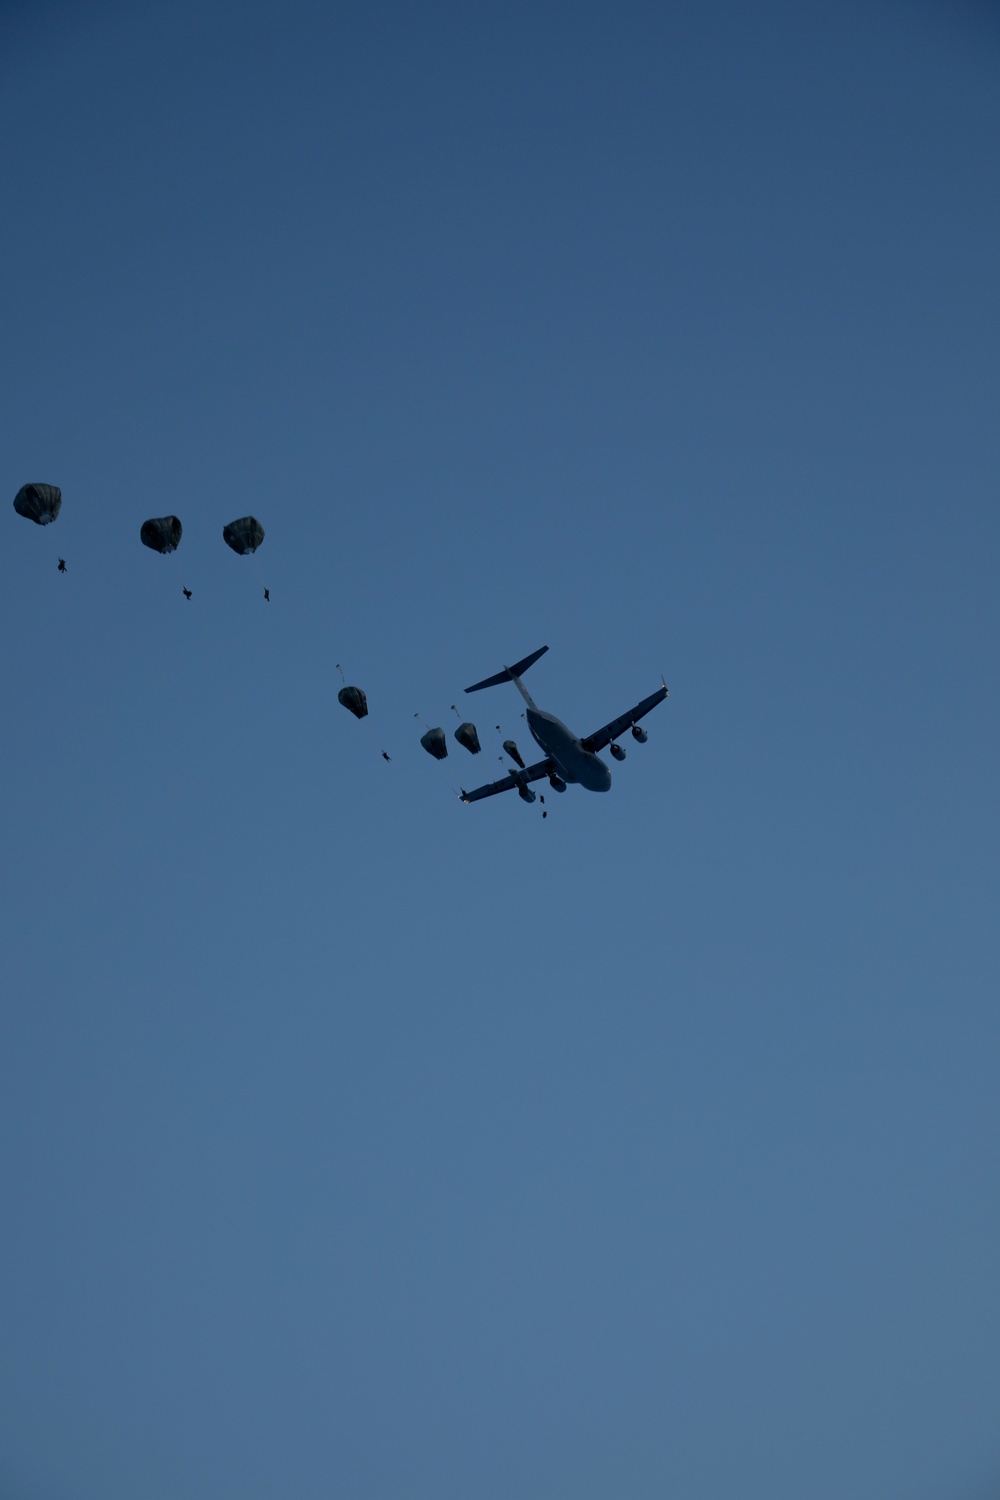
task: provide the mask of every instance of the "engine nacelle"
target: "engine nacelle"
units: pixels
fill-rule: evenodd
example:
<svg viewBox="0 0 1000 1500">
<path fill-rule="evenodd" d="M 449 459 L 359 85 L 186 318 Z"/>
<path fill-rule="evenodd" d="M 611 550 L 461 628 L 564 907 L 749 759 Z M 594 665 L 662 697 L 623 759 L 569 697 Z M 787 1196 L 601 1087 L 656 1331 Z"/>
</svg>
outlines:
<svg viewBox="0 0 1000 1500">
<path fill-rule="evenodd" d="M 620 762 L 626 760 L 626 752 L 624 748 L 616 743 L 612 743 L 609 747 L 612 757 Z"/>
<path fill-rule="evenodd" d="M 536 794 L 528 785 L 520 784 L 518 788 L 519 797 L 527 803 L 534 803 L 536 800 Z"/>
<path fill-rule="evenodd" d="M 549 783 L 553 790 L 560 793 L 565 792 L 567 784 L 562 777 L 552 772 L 549 777 Z"/>
<path fill-rule="evenodd" d="M 648 733 L 637 724 L 632 726 L 631 732 L 634 739 L 640 743 L 646 743 L 648 739 Z"/>
</svg>

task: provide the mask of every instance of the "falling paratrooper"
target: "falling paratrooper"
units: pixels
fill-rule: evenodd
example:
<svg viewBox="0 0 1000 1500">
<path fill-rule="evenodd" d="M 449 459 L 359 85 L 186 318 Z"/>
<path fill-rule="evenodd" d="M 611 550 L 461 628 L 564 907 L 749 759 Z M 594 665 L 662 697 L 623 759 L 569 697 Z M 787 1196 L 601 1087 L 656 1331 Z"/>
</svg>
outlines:
<svg viewBox="0 0 1000 1500">
<path fill-rule="evenodd" d="M 61 489 L 56 486 L 39 483 L 30 483 L 21 487 L 13 502 L 14 509 L 21 516 L 43 526 L 55 521 L 60 511 L 62 500 Z"/>
<path fill-rule="evenodd" d="M 178 517 L 172 515 L 160 518 L 152 518 L 145 521 L 140 528 L 140 541 L 147 547 L 163 555 L 167 555 L 176 551 L 182 536 L 182 525 Z"/>
</svg>

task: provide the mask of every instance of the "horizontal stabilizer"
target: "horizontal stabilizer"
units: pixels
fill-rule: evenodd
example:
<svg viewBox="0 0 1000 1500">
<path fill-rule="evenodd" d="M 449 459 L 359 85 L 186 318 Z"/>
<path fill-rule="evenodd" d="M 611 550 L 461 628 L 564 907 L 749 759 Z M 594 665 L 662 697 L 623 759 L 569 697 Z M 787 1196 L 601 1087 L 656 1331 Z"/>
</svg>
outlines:
<svg viewBox="0 0 1000 1500">
<path fill-rule="evenodd" d="M 509 668 L 505 667 L 501 672 L 469 687 L 465 691 L 469 693 L 510 681 L 514 678 L 522 676 L 525 671 L 547 651 L 548 647 L 543 646 Z"/>
</svg>

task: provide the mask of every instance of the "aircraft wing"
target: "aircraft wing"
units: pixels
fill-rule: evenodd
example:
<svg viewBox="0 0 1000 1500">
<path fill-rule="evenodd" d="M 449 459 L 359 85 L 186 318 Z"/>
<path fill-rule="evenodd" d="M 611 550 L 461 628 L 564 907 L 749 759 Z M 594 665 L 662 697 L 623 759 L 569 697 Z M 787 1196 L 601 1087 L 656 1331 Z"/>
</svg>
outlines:
<svg viewBox="0 0 1000 1500">
<path fill-rule="evenodd" d="M 546 777 L 553 773 L 555 766 L 549 757 L 523 770 L 519 770 L 498 781 L 480 787 L 470 792 L 461 791 L 461 801 L 468 803 L 488 797 Z"/>
<path fill-rule="evenodd" d="M 668 690 L 665 685 L 627 712 L 580 742 L 587 751 L 599 752 L 643 717 L 668 696 Z"/>
</svg>

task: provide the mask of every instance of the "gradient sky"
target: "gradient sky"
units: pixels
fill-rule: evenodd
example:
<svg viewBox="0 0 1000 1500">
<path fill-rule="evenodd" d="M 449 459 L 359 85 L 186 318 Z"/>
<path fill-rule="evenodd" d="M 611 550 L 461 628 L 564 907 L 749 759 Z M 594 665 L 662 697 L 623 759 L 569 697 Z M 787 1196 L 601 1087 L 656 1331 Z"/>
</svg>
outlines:
<svg viewBox="0 0 1000 1500">
<path fill-rule="evenodd" d="M 169 6 L 10 4 L 0 7 L 2 787 L 0 1083 L 0 1494 L 4 1500 L 634 1500 L 984 1500 L 1000 1490 L 1000 964 L 998 960 L 1000 23 L 992 6 L 845 0 L 618 4 L 174 0 Z M 529 688 L 583 735 L 667 681 L 672 692 L 602 798 L 575 788 L 530 809 L 512 795 L 464 808 L 452 794 L 498 772 L 499 735 L 527 738 L 513 687 L 466 699 L 485 753 L 431 761 L 417 720 L 453 726 L 461 688 L 547 642 Z M 59 522 L 35 529 L 9 503 L 30 479 L 63 487 Z M 171 511 L 185 524 L 180 551 L 162 559 L 139 545 L 141 520 Z M 268 531 L 254 560 L 223 546 L 222 524 L 250 511 Z M 370 696 L 362 724 L 337 705 L 338 663 Z"/>
</svg>

